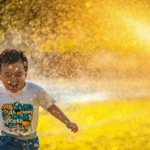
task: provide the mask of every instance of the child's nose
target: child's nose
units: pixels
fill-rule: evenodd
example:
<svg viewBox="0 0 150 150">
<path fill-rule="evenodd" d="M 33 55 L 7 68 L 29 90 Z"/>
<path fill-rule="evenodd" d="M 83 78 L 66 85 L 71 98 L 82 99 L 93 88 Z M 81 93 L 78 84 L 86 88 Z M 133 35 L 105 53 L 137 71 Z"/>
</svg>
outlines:
<svg viewBox="0 0 150 150">
<path fill-rule="evenodd" d="M 11 82 L 13 82 L 17 81 L 17 80 L 16 76 L 12 75 Z"/>
</svg>

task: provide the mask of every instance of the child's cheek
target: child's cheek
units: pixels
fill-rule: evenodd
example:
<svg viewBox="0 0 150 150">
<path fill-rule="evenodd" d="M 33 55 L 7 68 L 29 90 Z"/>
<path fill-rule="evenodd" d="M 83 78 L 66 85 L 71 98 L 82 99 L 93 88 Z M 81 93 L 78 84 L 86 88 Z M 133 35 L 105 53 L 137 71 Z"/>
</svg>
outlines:
<svg viewBox="0 0 150 150">
<path fill-rule="evenodd" d="M 25 80 L 25 76 L 22 76 L 21 79 L 24 80 Z"/>
</svg>

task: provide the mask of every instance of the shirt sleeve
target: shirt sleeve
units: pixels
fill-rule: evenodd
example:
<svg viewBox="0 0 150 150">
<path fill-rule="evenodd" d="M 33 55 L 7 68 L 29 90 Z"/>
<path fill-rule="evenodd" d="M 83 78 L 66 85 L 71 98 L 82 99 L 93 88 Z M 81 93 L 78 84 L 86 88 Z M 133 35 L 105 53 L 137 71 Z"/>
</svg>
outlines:
<svg viewBox="0 0 150 150">
<path fill-rule="evenodd" d="M 47 109 L 57 101 L 49 95 L 42 87 L 39 87 L 38 94 L 37 92 L 38 98 L 38 102 L 41 107 L 46 110 Z"/>
</svg>

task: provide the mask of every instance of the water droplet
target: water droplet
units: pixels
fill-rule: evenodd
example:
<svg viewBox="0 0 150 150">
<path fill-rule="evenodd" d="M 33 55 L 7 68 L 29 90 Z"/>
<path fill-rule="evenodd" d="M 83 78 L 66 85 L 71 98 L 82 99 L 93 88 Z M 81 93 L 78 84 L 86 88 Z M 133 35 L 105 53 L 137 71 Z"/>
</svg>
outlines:
<svg viewBox="0 0 150 150">
<path fill-rule="evenodd" d="M 27 66 L 27 62 L 24 62 L 24 66 Z"/>
<path fill-rule="evenodd" d="M 9 69 L 12 69 L 12 66 L 9 66 Z"/>
</svg>

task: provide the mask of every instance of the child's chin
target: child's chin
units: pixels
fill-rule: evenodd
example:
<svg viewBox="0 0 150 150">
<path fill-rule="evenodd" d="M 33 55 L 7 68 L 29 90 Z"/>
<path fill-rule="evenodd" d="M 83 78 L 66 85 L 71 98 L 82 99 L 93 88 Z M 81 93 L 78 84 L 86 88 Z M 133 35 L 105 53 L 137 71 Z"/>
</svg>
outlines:
<svg viewBox="0 0 150 150">
<path fill-rule="evenodd" d="M 9 89 L 9 91 L 13 93 L 16 93 L 20 90 L 18 89 Z"/>
</svg>

